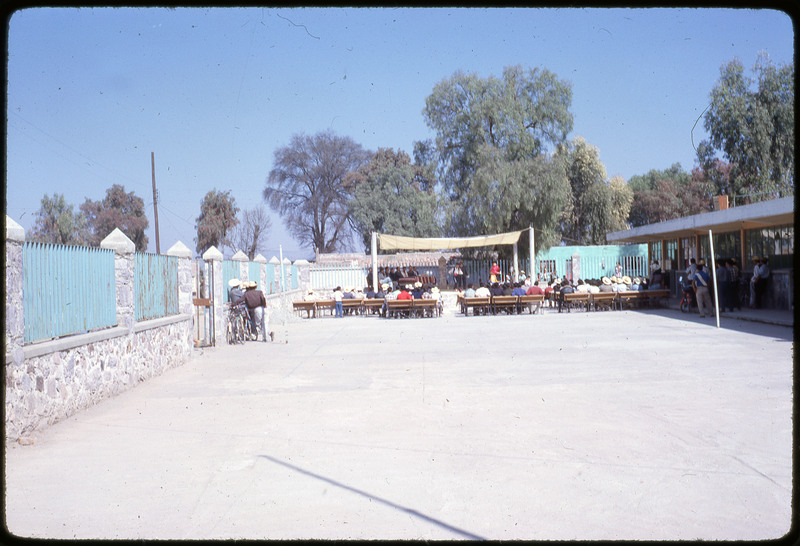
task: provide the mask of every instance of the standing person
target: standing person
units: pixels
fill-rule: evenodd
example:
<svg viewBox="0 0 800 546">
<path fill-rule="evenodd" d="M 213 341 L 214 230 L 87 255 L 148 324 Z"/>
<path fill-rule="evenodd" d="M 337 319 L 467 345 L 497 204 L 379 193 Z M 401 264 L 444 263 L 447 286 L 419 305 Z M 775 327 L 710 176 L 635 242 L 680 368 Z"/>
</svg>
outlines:
<svg viewBox="0 0 800 546">
<path fill-rule="evenodd" d="M 464 275 L 461 261 L 455 264 L 453 272 L 454 278 L 454 282 L 456 289 L 463 289 L 463 279 Z"/>
<path fill-rule="evenodd" d="M 241 289 L 241 281 L 238 279 L 230 279 L 229 284 L 228 297 L 228 301 L 232 303 L 237 301 L 245 294 Z"/>
<path fill-rule="evenodd" d="M 342 305 L 343 295 L 341 287 L 337 286 L 333 293 L 333 297 L 335 304 L 335 317 L 343 318 L 343 309 Z"/>
<path fill-rule="evenodd" d="M 696 272 L 697 268 L 695 257 L 690 259 L 690 264 L 687 268 L 685 272 L 687 276 L 688 279 L 691 280 Z"/>
<path fill-rule="evenodd" d="M 695 292 L 699 311 L 701 318 L 705 318 L 705 309 L 708 308 L 710 316 L 714 316 L 714 314 L 708 287 L 710 282 L 710 276 L 704 270 L 704 264 L 702 260 L 696 264 L 696 272 L 691 279 Z"/>
<path fill-rule="evenodd" d="M 737 268 L 735 257 L 726 261 L 726 266 L 729 266 L 730 270 L 731 285 L 730 300 L 731 304 L 735 306 L 739 310 L 741 310 L 741 303 L 739 289 L 740 279 L 738 266 Z"/>
<path fill-rule="evenodd" d="M 763 304 L 764 297 L 766 293 L 767 284 L 770 274 L 770 270 L 768 266 L 768 261 L 767 257 L 763 257 L 760 261 L 759 274 L 759 278 L 756 287 L 756 291 L 757 299 L 756 303 L 757 307 L 761 307 Z"/>
<path fill-rule="evenodd" d="M 661 289 L 663 286 L 663 273 L 658 261 L 656 261 L 651 265 L 652 269 L 648 285 L 649 289 Z"/>
<path fill-rule="evenodd" d="M 623 270 L 621 264 L 618 262 L 615 267 L 614 274 L 614 276 L 620 279 L 623 277 Z"/>
<path fill-rule="evenodd" d="M 731 283 L 730 276 L 730 270 L 727 266 L 727 261 L 723 262 L 721 261 L 716 270 L 717 289 L 719 300 L 719 309 L 724 312 L 729 306 L 732 312 L 733 310 L 733 305 L 730 300 L 730 287 Z"/>
<path fill-rule="evenodd" d="M 759 278 L 760 264 L 760 257 L 756 256 L 752 257 L 753 267 L 753 271 L 750 282 L 750 294 L 749 307 L 754 309 L 757 305 L 757 301 L 756 286 L 760 277 Z"/>
<path fill-rule="evenodd" d="M 495 261 L 490 269 L 490 283 L 493 284 L 499 282 L 499 278 L 501 273 L 501 271 L 496 261 Z"/>
<path fill-rule="evenodd" d="M 266 343 L 266 327 L 265 325 L 267 321 L 266 302 L 263 292 L 260 290 L 256 290 L 257 284 L 254 280 L 244 283 L 245 291 L 243 298 L 234 303 L 239 303 L 243 299 L 247 307 L 252 329 L 255 331 L 257 338 L 259 329 L 262 335 L 262 340 Z"/>
</svg>

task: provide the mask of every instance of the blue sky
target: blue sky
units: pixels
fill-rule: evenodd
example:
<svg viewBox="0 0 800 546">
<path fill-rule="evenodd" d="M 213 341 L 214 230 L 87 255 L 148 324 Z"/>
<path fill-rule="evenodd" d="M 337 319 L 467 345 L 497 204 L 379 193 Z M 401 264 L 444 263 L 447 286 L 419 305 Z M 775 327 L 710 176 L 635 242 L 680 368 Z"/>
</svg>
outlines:
<svg viewBox="0 0 800 546">
<path fill-rule="evenodd" d="M 569 139 L 581 136 L 596 147 L 609 175 L 626 178 L 679 163 L 688 171 L 694 165 L 695 147 L 706 135 L 701 120 L 692 132 L 725 63 L 739 57 L 749 73 L 761 50 L 776 64 L 793 63 L 793 26 L 788 14 L 771 10 L 696 9 L 607 9 L 319 8 L 173 9 L 151 8 L 34 8 L 15 12 L 9 20 L 6 214 L 29 230 L 44 194 L 62 193 L 77 208 L 85 199 L 100 200 L 115 182 L 145 199 L 151 252 L 155 250 L 150 153 L 155 153 L 161 252 L 179 240 L 194 250 L 195 222 L 203 196 L 211 189 L 230 190 L 241 208 L 257 206 L 277 149 L 288 144 L 293 134 L 313 134 L 328 129 L 352 138 L 366 149 L 393 148 L 411 153 L 414 141 L 434 138 L 421 116 L 425 101 L 436 83 L 460 70 L 499 77 L 506 66 L 543 67 L 572 83 L 574 127 Z M 268 259 L 280 249 L 292 260 L 314 256 L 287 233 L 279 216 L 275 216 L 265 255 Z"/>
</svg>

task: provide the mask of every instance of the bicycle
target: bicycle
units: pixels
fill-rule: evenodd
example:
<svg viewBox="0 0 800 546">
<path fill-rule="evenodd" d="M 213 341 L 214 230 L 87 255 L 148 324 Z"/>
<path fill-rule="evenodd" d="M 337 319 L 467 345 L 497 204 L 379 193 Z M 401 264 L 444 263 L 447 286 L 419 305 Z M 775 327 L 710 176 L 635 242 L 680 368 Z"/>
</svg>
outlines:
<svg viewBox="0 0 800 546">
<path fill-rule="evenodd" d="M 228 324 L 226 336 L 228 344 L 243 343 L 250 335 L 249 319 L 246 316 L 246 310 L 244 305 L 233 306 L 229 304 L 228 315 Z"/>
<path fill-rule="evenodd" d="M 684 277 L 680 277 L 679 282 L 682 288 L 682 293 L 683 295 L 680 301 L 679 306 L 680 310 L 685 313 L 690 311 L 691 308 L 697 306 L 695 294 L 691 283 L 684 283 Z"/>
</svg>

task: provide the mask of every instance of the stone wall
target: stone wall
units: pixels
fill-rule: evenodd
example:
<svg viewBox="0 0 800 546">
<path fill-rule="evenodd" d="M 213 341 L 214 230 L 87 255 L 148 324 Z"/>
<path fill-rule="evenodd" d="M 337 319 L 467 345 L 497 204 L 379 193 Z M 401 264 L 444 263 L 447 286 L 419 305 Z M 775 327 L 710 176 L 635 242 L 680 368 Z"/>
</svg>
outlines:
<svg viewBox="0 0 800 546">
<path fill-rule="evenodd" d="M 45 353 L 36 356 L 26 357 L 22 366 L 7 365 L 6 384 L 6 438 L 26 436 L 38 428 L 60 421 L 106 398 L 113 396 L 185 362 L 191 357 L 192 349 L 191 317 L 178 316 L 139 323 L 134 334 L 128 334 L 129 330 L 119 327 L 98 334 L 87 334 L 69 339 L 73 343 L 85 342 L 73 347 L 58 349 L 59 342 L 49 342 L 36 347 L 30 353 Z"/>
<path fill-rule="evenodd" d="M 186 362 L 192 355 L 193 347 L 191 251 L 181 243 L 176 243 L 166 254 L 178 257 L 179 314 L 136 323 L 134 288 L 134 245 L 121 231 L 115 230 L 101 243 L 101 247 L 113 249 L 115 254 L 116 307 L 117 325 L 112 328 L 24 345 L 24 294 L 22 254 L 24 230 L 7 216 L 6 239 L 5 411 L 6 439 L 27 436 L 37 429 L 64 419 L 79 411 Z"/>
</svg>

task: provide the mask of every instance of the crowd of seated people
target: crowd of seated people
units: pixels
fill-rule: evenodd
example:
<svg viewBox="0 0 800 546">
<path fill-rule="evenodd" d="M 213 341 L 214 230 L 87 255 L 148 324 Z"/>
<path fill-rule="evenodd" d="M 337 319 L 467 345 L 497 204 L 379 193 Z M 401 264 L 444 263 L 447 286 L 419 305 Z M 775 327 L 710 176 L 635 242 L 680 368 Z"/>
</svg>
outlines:
<svg viewBox="0 0 800 546">
<path fill-rule="evenodd" d="M 390 285 L 385 283 L 381 287 L 381 292 L 375 293 L 375 298 L 383 297 L 384 303 L 380 313 L 384 317 L 391 316 L 391 312 L 389 311 L 387 301 L 394 300 L 411 300 L 430 299 L 438 301 L 438 312 L 441 313 L 441 301 L 439 288 L 435 285 L 427 284 L 418 281 L 413 284 L 400 286 L 399 285 L 392 289 Z"/>
<path fill-rule="evenodd" d="M 643 277 L 616 276 L 585 280 L 580 278 L 574 283 L 553 275 L 549 275 L 549 280 L 540 279 L 536 282 L 532 282 L 530 275 L 523 281 L 515 283 L 509 282 L 501 283 L 482 283 L 477 287 L 470 283 L 462 294 L 464 298 L 502 296 L 543 295 L 547 306 L 554 308 L 562 309 L 565 294 L 576 293 L 587 293 L 640 291 L 649 289 L 649 278 Z M 663 286 L 660 281 L 653 289 Z"/>
</svg>

